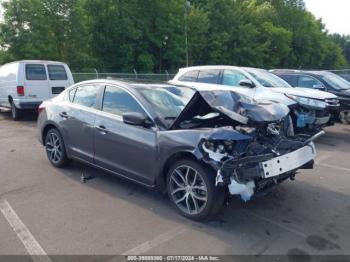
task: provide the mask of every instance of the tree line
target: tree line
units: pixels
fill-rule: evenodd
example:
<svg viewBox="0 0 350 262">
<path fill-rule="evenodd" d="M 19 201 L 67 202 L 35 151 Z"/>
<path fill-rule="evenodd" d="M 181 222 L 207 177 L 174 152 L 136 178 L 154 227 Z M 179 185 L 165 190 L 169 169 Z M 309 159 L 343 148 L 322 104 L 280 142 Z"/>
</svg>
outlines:
<svg viewBox="0 0 350 262">
<path fill-rule="evenodd" d="M 59 0 L 9 0 L 3 3 L 4 13 L 4 20 L 0 25 L 0 64 L 10 61 L 24 59 L 47 59 L 67 62 L 74 71 L 85 71 L 94 68 L 106 72 L 129 72 L 135 69 L 139 72 L 173 72 L 186 65 L 223 64 L 269 68 L 291 68 L 338 69 L 346 67 L 350 62 L 350 37 L 336 34 L 328 34 L 323 23 L 306 10 L 303 0 Z"/>
</svg>

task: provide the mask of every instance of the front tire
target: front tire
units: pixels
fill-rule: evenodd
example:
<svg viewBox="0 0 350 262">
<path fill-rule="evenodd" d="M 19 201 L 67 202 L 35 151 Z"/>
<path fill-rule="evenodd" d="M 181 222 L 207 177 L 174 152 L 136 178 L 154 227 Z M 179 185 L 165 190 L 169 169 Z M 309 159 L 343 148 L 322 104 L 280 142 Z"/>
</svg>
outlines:
<svg viewBox="0 0 350 262">
<path fill-rule="evenodd" d="M 48 159 L 53 166 L 60 168 L 66 166 L 69 162 L 68 158 L 67 157 L 66 151 L 63 139 L 60 133 L 57 129 L 53 128 L 48 131 L 45 137 L 45 147 Z"/>
<path fill-rule="evenodd" d="M 17 121 L 18 120 L 20 119 L 22 111 L 16 107 L 13 101 L 11 101 L 11 112 L 13 120 Z"/>
<path fill-rule="evenodd" d="M 167 190 L 170 200 L 181 215 L 194 220 L 204 220 L 209 219 L 215 215 L 223 206 L 225 195 L 225 191 L 223 187 L 217 187 L 215 184 L 215 179 L 216 175 L 214 171 L 202 165 L 195 161 L 188 159 L 184 159 L 173 164 L 169 170 L 167 176 Z"/>
</svg>

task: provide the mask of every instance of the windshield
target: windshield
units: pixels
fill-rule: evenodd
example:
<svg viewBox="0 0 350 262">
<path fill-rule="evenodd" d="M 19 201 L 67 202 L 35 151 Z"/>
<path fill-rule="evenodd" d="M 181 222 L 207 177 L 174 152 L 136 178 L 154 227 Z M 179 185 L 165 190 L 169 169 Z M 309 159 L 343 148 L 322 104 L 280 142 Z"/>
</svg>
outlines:
<svg viewBox="0 0 350 262">
<path fill-rule="evenodd" d="M 246 71 L 252 75 L 259 83 L 265 87 L 280 87 L 291 88 L 292 86 L 287 83 L 287 82 L 275 75 L 267 71 L 259 69 L 246 69 Z"/>
<path fill-rule="evenodd" d="M 339 90 L 344 89 L 349 89 L 350 87 L 350 82 L 347 81 L 341 77 L 335 74 L 331 73 L 326 73 L 326 74 L 322 76 L 322 79 L 328 83 L 328 84 L 334 88 Z"/>
<path fill-rule="evenodd" d="M 188 88 L 181 88 L 173 86 L 165 87 L 160 87 L 154 86 L 156 87 L 137 87 L 137 89 L 142 95 L 152 106 L 156 112 L 162 120 L 172 121 L 177 118 L 185 106 L 191 99 L 195 92 Z"/>
</svg>

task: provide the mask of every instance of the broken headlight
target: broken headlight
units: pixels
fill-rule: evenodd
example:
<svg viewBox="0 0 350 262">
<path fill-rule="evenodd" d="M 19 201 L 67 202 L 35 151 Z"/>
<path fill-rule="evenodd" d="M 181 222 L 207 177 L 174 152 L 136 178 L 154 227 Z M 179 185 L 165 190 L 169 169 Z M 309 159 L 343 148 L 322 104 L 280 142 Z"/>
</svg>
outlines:
<svg viewBox="0 0 350 262">
<path fill-rule="evenodd" d="M 279 123 L 280 124 L 274 123 L 270 123 L 269 125 L 268 123 L 267 130 L 268 134 L 276 136 L 280 134 L 281 128 L 281 124 Z"/>
<path fill-rule="evenodd" d="M 327 103 L 326 102 L 314 99 L 312 99 L 304 97 L 296 96 L 288 94 L 285 94 L 287 97 L 297 102 L 301 105 L 308 107 L 316 108 L 317 109 L 325 109 L 327 105 Z"/>
<path fill-rule="evenodd" d="M 209 158 L 215 161 L 220 161 L 225 157 L 226 157 L 231 154 L 232 154 L 234 147 L 234 143 L 233 141 L 223 140 L 204 140 L 202 144 L 202 148 L 205 153 L 207 153 Z"/>
<path fill-rule="evenodd" d="M 231 153 L 233 149 L 234 144 L 233 141 L 213 141 L 207 140 L 205 141 L 204 142 L 204 146 L 208 149 L 215 152 L 222 153 Z"/>
</svg>

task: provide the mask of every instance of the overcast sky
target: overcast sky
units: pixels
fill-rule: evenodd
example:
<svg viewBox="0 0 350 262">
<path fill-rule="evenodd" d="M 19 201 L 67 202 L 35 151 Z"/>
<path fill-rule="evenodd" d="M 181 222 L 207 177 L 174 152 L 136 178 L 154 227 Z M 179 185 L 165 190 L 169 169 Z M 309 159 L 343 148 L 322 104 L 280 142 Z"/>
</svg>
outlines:
<svg viewBox="0 0 350 262">
<path fill-rule="evenodd" d="M 350 0 L 304 0 L 306 4 L 307 9 L 311 12 L 318 18 L 322 18 L 323 22 L 326 26 L 326 27 L 331 33 L 350 34 Z M 0 5 L 0 19 L 1 21 L 3 11 Z M 5 0 L 0 0 L 0 3 L 4 1 Z"/>
<path fill-rule="evenodd" d="M 329 32 L 334 33 L 346 34 L 350 35 L 350 0 L 304 0 L 306 4 L 306 8 L 311 12 L 318 18 L 322 18 L 322 20 Z"/>
</svg>

